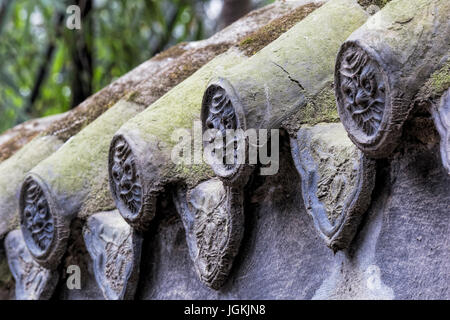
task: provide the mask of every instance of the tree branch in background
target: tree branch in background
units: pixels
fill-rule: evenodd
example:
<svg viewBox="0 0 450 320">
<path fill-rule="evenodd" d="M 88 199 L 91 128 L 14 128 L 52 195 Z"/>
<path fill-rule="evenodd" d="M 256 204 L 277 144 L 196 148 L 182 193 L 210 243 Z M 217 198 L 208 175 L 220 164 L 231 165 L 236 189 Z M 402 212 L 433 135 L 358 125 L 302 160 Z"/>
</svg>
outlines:
<svg viewBox="0 0 450 320">
<path fill-rule="evenodd" d="M 251 0 L 223 0 L 223 5 L 218 26 L 219 30 L 224 28 L 244 15 L 248 13 L 251 9 Z"/>
<path fill-rule="evenodd" d="M 2 28 L 5 23 L 9 7 L 12 2 L 12 0 L 4 0 L 0 2 L 0 33 L 1 35 Z"/>
<path fill-rule="evenodd" d="M 71 89 L 72 94 L 71 103 L 72 108 L 79 104 L 92 94 L 93 63 L 92 46 L 93 27 L 91 11 L 92 11 L 92 0 L 77 0 L 76 3 L 80 8 L 81 13 L 82 29 L 80 30 L 73 30 L 73 43 L 71 44 L 71 48 L 72 68 L 73 66 Z"/>
<path fill-rule="evenodd" d="M 40 94 L 41 88 L 44 82 L 51 64 L 51 63 L 56 46 L 56 39 L 60 36 L 65 14 L 59 11 L 55 13 L 55 26 L 56 34 L 55 39 L 51 39 L 45 51 L 43 59 L 40 66 L 38 70 L 37 76 L 31 93 L 30 98 L 24 111 L 28 114 L 33 114 L 33 106 L 35 102 L 38 98 Z"/>
<path fill-rule="evenodd" d="M 171 38 L 171 36 L 175 27 L 179 13 L 179 7 L 175 8 L 177 9 L 174 9 L 172 14 L 169 18 L 168 20 L 166 33 L 160 39 L 158 43 L 151 52 L 150 56 L 154 56 L 155 54 L 159 53 L 164 50 L 164 49 L 169 42 Z"/>
</svg>

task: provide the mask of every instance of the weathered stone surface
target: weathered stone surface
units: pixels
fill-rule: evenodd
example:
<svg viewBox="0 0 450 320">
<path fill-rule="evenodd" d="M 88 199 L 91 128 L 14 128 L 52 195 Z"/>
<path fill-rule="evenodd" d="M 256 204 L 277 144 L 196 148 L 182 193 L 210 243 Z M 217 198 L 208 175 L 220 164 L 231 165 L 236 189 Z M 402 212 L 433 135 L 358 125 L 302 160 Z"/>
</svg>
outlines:
<svg viewBox="0 0 450 320">
<path fill-rule="evenodd" d="M 67 114 L 64 113 L 62 114 L 54 115 L 40 118 L 36 119 L 32 119 L 18 125 L 0 134 L 0 162 L 1 162 L 9 158 L 40 133 L 50 126 L 54 122 L 62 118 Z"/>
<path fill-rule="evenodd" d="M 257 176 L 250 182 L 245 195 L 247 199 L 244 236 L 227 281 L 219 290 L 212 290 L 199 281 L 190 253 L 182 220 L 166 193 L 158 205 L 157 214 L 144 236 L 141 275 L 136 298 L 145 299 L 450 299 L 449 282 L 450 278 L 449 229 L 450 178 L 442 167 L 438 144 L 430 148 L 417 142 L 403 145 L 391 160 L 377 160 L 377 179 L 370 206 L 362 221 L 355 237 L 348 248 L 333 254 L 323 242 L 304 206 L 304 202 L 300 191 L 301 181 L 293 162 L 288 142 L 282 148 L 280 171 L 276 176 Z M 59 297 L 65 299 L 102 299 L 94 278 L 83 271 L 82 290 L 68 290 L 63 283 Z M 89 258 L 89 254 L 81 254 L 81 258 Z M 413 137 L 405 137 L 409 142 Z"/>
<path fill-rule="evenodd" d="M 313 296 L 315 290 L 331 271 L 333 253 L 323 243 L 314 228 L 312 221 L 303 208 L 303 201 L 298 190 L 300 182 L 294 166 L 290 162 L 290 151 L 286 147 L 281 158 L 279 175 L 263 177 L 249 185 L 248 192 L 245 196 L 249 203 L 245 207 L 245 231 L 239 252 L 236 257 L 226 283 L 218 290 L 213 290 L 206 287 L 199 281 L 191 261 L 182 221 L 172 207 L 158 208 L 156 217 L 145 237 L 146 242 L 141 273 L 142 284 L 137 297 L 143 299 L 307 299 Z"/>
<path fill-rule="evenodd" d="M 282 133 L 280 171 L 274 176 L 252 176 L 245 190 L 245 228 L 239 252 L 217 244 L 226 242 L 220 219 L 196 225 L 194 217 L 199 217 L 198 221 L 214 217 L 223 218 L 233 213 L 222 196 L 227 187 L 216 192 L 209 185 L 212 172 L 180 166 L 174 171 L 149 171 L 149 175 L 161 178 L 158 200 L 154 199 L 155 218 L 144 235 L 140 278 L 136 296 L 141 299 L 353 299 L 450 299 L 450 252 L 449 231 L 450 177 L 443 168 L 437 133 L 424 103 L 405 124 L 401 142 L 388 159 L 377 160 L 377 176 L 370 206 L 359 224 L 351 222 L 353 236 L 346 238 L 346 248 L 334 255 L 324 244 L 315 224 L 304 204 L 302 184 L 310 182 L 299 177 L 286 136 Z M 132 229 L 122 221 L 113 223 L 109 217 L 92 216 L 85 227 L 91 253 L 95 251 L 93 258 L 87 253 L 81 230 L 86 218 L 103 205 L 101 199 L 108 191 L 105 183 L 108 179 L 91 172 L 82 185 L 90 190 L 89 196 L 80 200 L 79 219 L 72 220 L 66 250 L 59 268 L 61 279 L 53 296 L 63 299 L 98 299 L 128 297 L 127 292 L 134 291 L 134 281 L 129 280 L 128 286 L 110 274 L 120 273 L 131 260 L 122 259 L 126 249 L 115 256 L 108 243 L 123 243 L 121 235 L 130 234 Z M 51 208 L 56 206 L 46 194 L 51 191 L 37 174 L 38 185 L 27 181 L 24 185 L 31 202 L 23 201 L 29 215 L 24 221 L 36 246 L 46 251 L 59 236 L 51 233 L 51 225 L 60 228 L 57 215 L 52 215 Z M 174 128 L 197 117 L 189 115 L 181 120 L 163 114 L 184 106 L 172 103 L 185 97 L 188 105 L 191 100 L 189 89 L 197 89 L 191 82 L 178 97 L 166 98 L 155 112 L 136 127 L 140 130 L 152 122 L 150 135 L 156 135 L 154 150 L 168 151 L 164 143 L 170 139 L 172 122 Z M 123 141 L 117 140 L 114 164 L 119 164 L 115 183 L 120 193 L 136 208 L 144 203 L 145 198 L 136 197 L 134 182 L 139 181 L 133 163 L 137 166 L 133 156 L 146 148 L 129 150 Z M 333 144 L 341 141 L 341 135 L 334 134 L 333 139 L 320 137 L 319 141 L 312 141 L 311 158 L 318 163 L 317 170 L 326 173 L 332 151 L 336 162 L 342 157 Z M 288 119 L 283 124 L 286 128 L 298 130 L 298 124 L 314 125 L 324 119 L 314 104 L 329 100 L 329 86 L 311 101 L 312 105 L 301 109 L 295 123 Z M 344 195 L 352 194 L 356 169 L 346 164 L 341 176 L 349 177 L 349 184 L 339 188 L 341 179 L 333 179 L 327 174 L 318 183 L 333 185 L 332 191 L 341 190 Z M 345 202 L 330 191 L 320 195 L 314 192 L 309 195 L 319 196 L 329 214 L 322 214 L 332 221 Z M 81 266 L 81 290 L 66 287 L 65 269 L 73 265 Z M 434 119 L 443 139 L 447 136 L 446 107 L 436 104 Z M 198 277 L 215 287 L 218 273 L 228 279 L 217 291 L 207 287 Z M 233 252 L 233 263 L 220 263 L 220 252 Z M 172 202 L 172 190 L 180 184 L 189 184 Z M 74 151 L 69 162 L 84 161 L 83 152 Z M 64 187 L 65 181 L 56 176 L 50 189 Z M 399 19 L 393 28 L 400 28 L 411 21 Z M 368 62 L 370 72 L 383 65 Z M 100 260 L 109 262 L 114 271 L 110 273 Z M 232 120 L 229 107 L 221 116 Z M 69 175 L 83 174 L 84 164 L 81 171 L 67 171 Z M 342 158 L 355 160 L 355 152 Z M 114 232 L 120 224 L 122 232 L 115 237 Z M 364 67 L 355 79 L 367 73 Z M 41 173 L 52 177 L 51 169 Z M 322 149 L 327 151 L 321 163 Z M 128 146 L 132 146 L 134 139 L 128 139 Z M 57 168 L 61 163 L 55 162 L 52 168 Z M 213 203 L 221 203 L 213 211 Z M 443 122 L 445 127 L 443 132 L 439 126 Z M 394 5 L 405 1 L 393 0 Z M 114 206 L 110 199 L 104 202 Z M 333 142 L 321 145 L 320 141 Z M 410 9 L 405 7 L 406 17 Z"/>
<path fill-rule="evenodd" d="M 13 156 L 0 164 L 0 239 L 4 237 L 7 233 L 19 225 L 18 209 L 18 202 L 21 185 L 28 171 L 38 164 L 41 161 L 49 156 L 54 152 L 62 145 L 62 141 L 53 136 L 37 137 L 24 147 Z"/>
<path fill-rule="evenodd" d="M 194 122 L 199 121 L 201 102 L 204 89 L 209 79 L 215 74 L 224 72 L 232 66 L 246 59 L 242 53 L 235 49 L 231 49 L 225 53 L 215 58 L 169 92 L 137 116 L 126 122 L 116 133 L 111 143 L 109 157 L 109 170 L 111 193 L 120 212 L 127 222 L 137 229 L 144 230 L 154 216 L 156 199 L 168 184 L 183 181 L 192 186 L 214 175 L 202 159 L 196 163 L 181 161 L 177 163 L 172 159 L 172 151 L 179 140 L 171 137 L 179 131 L 184 129 L 186 142 L 191 143 L 192 139 L 200 134 L 199 143 L 201 147 L 201 130 L 195 130 Z"/>
<path fill-rule="evenodd" d="M 58 269 L 61 270 L 61 277 L 55 294 L 55 298 L 63 300 L 105 300 L 104 296 L 100 288 L 97 284 L 96 277 L 94 271 L 94 262 L 86 248 L 86 244 L 83 235 L 83 228 L 86 222 L 78 218 L 75 218 L 71 225 L 71 232 L 68 241 L 67 249 L 65 254 Z M 71 272 L 68 272 L 69 268 L 76 268 L 79 267 L 79 280 L 80 287 L 73 287 L 75 273 Z"/>
<path fill-rule="evenodd" d="M 148 106 L 170 90 L 216 56 L 234 45 L 257 29 L 269 23 L 274 20 L 289 14 L 296 9 L 312 2 L 320 4 L 327 1 L 297 0 L 293 1 L 279 1 L 258 10 L 253 11 L 211 37 L 207 39 L 190 43 L 182 43 L 168 49 L 144 62 L 104 88 L 88 98 L 75 108 L 63 114 L 40 119 L 33 119 L 10 130 L 0 137 L 0 161 L 4 161 L 39 134 L 46 135 L 55 135 L 65 141 L 77 133 L 107 110 L 120 99 L 126 97 L 131 101 Z"/>
<path fill-rule="evenodd" d="M 211 80 L 205 92 L 202 107 L 202 115 L 203 131 L 210 129 L 218 130 L 224 138 L 226 129 L 268 129 L 279 128 L 286 119 L 313 105 L 316 113 L 323 112 L 323 109 L 335 111 L 333 100 L 323 105 L 314 105 L 315 98 L 332 85 L 335 59 L 340 46 L 350 34 L 367 20 L 368 14 L 357 4 L 356 0 L 337 0 L 328 2 L 314 11 L 274 41 L 244 62 L 229 70 L 228 75 L 220 74 Z M 249 174 L 250 170 L 243 170 L 247 165 L 240 163 L 229 164 L 222 161 L 210 162 L 215 174 L 231 184 L 245 182 L 244 174 Z M 222 137 L 210 139 L 204 142 L 205 149 L 223 139 Z M 216 157 L 217 149 L 212 147 L 211 158 Z M 239 154 L 237 148 L 242 143 L 236 143 L 234 153 Z M 247 139 L 242 139 L 247 150 Z"/>
<path fill-rule="evenodd" d="M 340 118 L 354 143 L 369 156 L 379 158 L 388 156 L 397 146 L 402 133 L 403 125 L 414 105 L 413 100 L 432 73 L 441 66 L 441 62 L 449 55 L 450 49 L 449 39 L 450 35 L 450 2 L 446 0 L 397 0 L 389 3 L 380 11 L 371 17 L 363 26 L 353 33 L 341 47 L 336 60 L 335 79 L 335 90 Z"/>
<path fill-rule="evenodd" d="M 87 222 L 83 230 L 83 235 L 86 247 L 93 261 L 94 272 L 97 283 L 106 299 L 112 300 L 133 299 L 139 276 L 139 267 L 141 256 L 141 252 L 142 238 L 126 223 L 117 210 L 112 211 L 97 213 L 88 218 Z"/>
<path fill-rule="evenodd" d="M 356 237 L 351 250 L 337 254 L 332 273 L 317 292 L 316 298 L 375 299 L 450 299 L 450 294 L 448 284 L 450 279 L 449 270 L 450 262 L 448 233 L 450 232 L 448 210 L 450 202 L 450 194 L 449 190 L 450 180 L 440 165 L 439 149 L 435 147 L 431 152 L 415 145 L 403 146 L 389 166 L 384 166 L 378 174 L 373 203 L 366 219 L 365 225 Z"/>
<path fill-rule="evenodd" d="M 226 187 L 218 178 L 214 178 L 201 183 L 193 189 L 186 191 L 186 188 L 179 188 L 174 195 L 174 200 L 177 210 L 181 217 L 186 234 L 186 240 L 191 258 L 194 264 L 196 272 L 201 281 L 213 289 L 219 289 L 226 281 L 236 255 L 237 255 L 243 234 L 244 228 L 243 197 L 242 191 L 237 188 Z"/>
<path fill-rule="evenodd" d="M 218 291 L 206 289 L 196 278 L 195 270 L 191 265 L 182 222 L 171 208 L 159 211 L 149 232 L 145 234 L 147 244 L 143 253 L 142 284 L 137 296 L 142 299 L 407 299 L 449 299 L 449 271 L 450 265 L 448 208 L 450 201 L 450 179 L 440 164 L 439 150 L 436 146 L 431 150 L 412 144 L 403 149 L 392 162 L 378 160 L 377 179 L 371 204 L 354 239 L 348 249 L 340 251 L 334 255 L 326 246 L 316 231 L 312 220 L 305 210 L 299 188 L 301 182 L 292 163 L 286 163 L 291 154 L 288 147 L 281 156 L 280 173 L 275 176 L 260 177 L 249 186 L 246 198 L 252 201 L 246 208 L 245 231 L 240 250 L 236 258 L 227 283 Z"/>
<path fill-rule="evenodd" d="M 114 209 L 114 205 L 108 190 L 107 158 L 109 143 L 114 133 L 124 122 L 144 109 L 144 107 L 130 102 L 120 101 L 114 106 L 68 141 L 56 152 L 41 162 L 28 173 L 22 186 L 19 202 L 19 210 L 21 225 L 26 243 L 32 256 L 43 266 L 52 269 L 56 268 L 65 250 L 68 237 L 70 233 L 70 224 L 74 217 L 78 216 L 84 218 L 96 212 Z M 42 242 L 43 237 L 48 239 Z"/>
<path fill-rule="evenodd" d="M 432 108 L 432 113 L 435 124 L 438 131 L 441 137 L 440 148 L 442 163 L 450 175 L 450 90 L 447 90 L 443 95 L 439 103 L 439 106 Z"/>
<path fill-rule="evenodd" d="M 9 267 L 14 277 L 16 283 L 16 287 L 15 291 L 17 300 L 43 300 L 51 298 L 54 292 L 59 276 L 58 272 L 49 270 L 44 268 L 34 261 L 27 248 L 24 239 L 20 230 L 14 230 L 9 233 L 5 240 L 5 246 Z"/>
<path fill-rule="evenodd" d="M 369 207 L 376 174 L 375 169 L 375 161 L 368 158 L 355 146 L 347 136 L 345 129 L 339 122 L 334 124 L 318 124 L 312 127 L 306 126 L 299 130 L 296 139 L 291 138 L 291 147 L 293 159 L 302 181 L 302 193 L 306 209 L 313 219 L 316 228 L 329 247 L 336 251 L 347 247 L 353 238 L 363 215 Z"/>
<path fill-rule="evenodd" d="M 228 49 L 253 32 L 275 19 L 287 14 L 292 10 L 310 4 L 312 1 L 294 1 L 292 2 L 279 2 L 260 10 L 253 12 L 204 42 L 192 44 L 193 48 L 201 49 L 207 44 L 206 48 L 220 44 L 225 47 L 206 58 L 197 57 L 197 52 L 186 51 L 181 55 L 185 58 L 189 57 L 189 61 L 185 62 L 182 69 L 189 69 L 193 58 L 195 66 L 199 61 L 209 62 L 196 72 L 192 71 L 192 75 L 158 100 L 152 98 L 155 84 L 151 81 L 147 82 L 136 88 L 136 93 L 129 99 L 139 103 L 153 103 L 145 112 L 126 123 L 117 133 L 111 144 L 109 161 L 110 183 L 113 197 L 119 210 L 126 220 L 136 228 L 144 230 L 154 215 L 156 198 L 163 190 L 166 185 L 179 181 L 184 181 L 194 187 L 198 182 L 213 176 L 211 171 L 202 160 L 194 164 L 179 163 L 175 164 L 170 159 L 172 149 L 177 141 L 171 137 L 177 130 L 186 129 L 193 137 L 198 134 L 193 127 L 193 122 L 200 119 L 200 105 L 205 86 L 210 79 L 217 75 L 225 75 L 228 69 L 247 59 L 244 53 L 238 46 Z M 126 159 L 129 163 L 133 173 L 131 181 L 134 191 L 126 190 L 128 185 L 114 179 L 114 175 L 124 177 Z M 127 155 L 125 160 L 121 160 L 121 148 L 125 148 Z M 181 67 L 175 64 L 174 74 Z M 219 52 L 226 52 L 213 59 Z M 317 6 L 327 1 L 318 1 Z"/>
</svg>

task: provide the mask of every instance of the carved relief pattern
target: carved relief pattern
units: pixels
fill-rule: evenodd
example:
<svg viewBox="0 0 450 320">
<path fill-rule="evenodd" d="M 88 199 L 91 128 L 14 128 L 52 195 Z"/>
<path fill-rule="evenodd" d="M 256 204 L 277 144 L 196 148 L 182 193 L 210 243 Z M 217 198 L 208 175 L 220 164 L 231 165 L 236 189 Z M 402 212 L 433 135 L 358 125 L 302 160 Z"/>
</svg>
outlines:
<svg viewBox="0 0 450 320">
<path fill-rule="evenodd" d="M 194 262 L 196 271 L 203 282 L 214 289 L 220 288 L 226 279 L 230 270 L 242 237 L 243 228 L 242 193 L 230 187 L 225 187 L 221 181 L 216 178 L 202 183 L 189 192 L 178 197 L 176 201 L 178 210 L 181 215 L 186 231 L 188 244 L 191 257 Z M 183 204 L 187 197 L 187 203 Z"/>
<path fill-rule="evenodd" d="M 223 161 L 224 169 L 231 170 L 237 162 L 237 137 L 235 136 L 227 142 L 226 139 L 226 130 L 237 130 L 237 120 L 234 108 L 224 88 L 214 85 L 209 87 L 207 92 L 208 98 L 207 102 L 208 114 L 205 123 L 207 129 L 216 129 L 221 135 L 222 141 L 221 148 L 216 148 L 212 150 L 212 157 L 217 157 L 221 155 L 223 159 L 217 159 Z M 227 160 L 226 150 L 232 150 L 233 163 Z M 211 137 L 209 143 L 213 143 L 216 137 Z"/>
<path fill-rule="evenodd" d="M 301 177 L 302 185 L 302 194 L 306 209 L 313 219 L 315 226 L 330 248 L 335 251 L 345 248 L 353 238 L 361 218 L 369 206 L 375 179 L 375 162 L 363 155 L 349 139 L 341 123 L 335 124 L 324 124 L 303 128 L 298 131 L 296 139 L 291 139 L 292 153 L 295 165 Z"/>
<path fill-rule="evenodd" d="M 117 199 L 119 199 L 128 209 L 133 215 L 138 213 L 140 211 L 142 204 L 142 187 L 139 175 L 136 169 L 136 160 L 127 142 L 123 139 L 119 137 L 114 147 L 113 164 L 111 169 L 112 173 L 113 184 Z"/>
<path fill-rule="evenodd" d="M 368 136 L 372 136 L 376 134 L 381 123 L 385 106 L 386 94 L 385 85 L 382 72 L 377 62 L 371 59 L 362 49 L 354 47 L 349 47 L 343 54 L 340 69 L 340 88 L 339 92 L 344 109 L 348 113 L 360 130 L 361 130 Z"/>
<path fill-rule="evenodd" d="M 118 240 L 117 242 L 117 238 L 112 240 L 116 242 L 107 242 L 105 248 L 106 257 L 104 254 L 102 259 L 99 260 L 105 260 L 105 266 L 104 266 L 106 278 L 110 280 L 111 287 L 114 291 L 119 292 L 123 291 L 124 285 L 123 279 L 126 274 L 127 260 L 131 255 L 132 251 L 130 241 L 131 233 L 126 238 Z"/>
<path fill-rule="evenodd" d="M 22 222 L 29 234 L 29 237 L 39 249 L 45 252 L 49 248 L 54 236 L 54 220 L 50 212 L 48 203 L 43 191 L 37 182 L 30 178 L 25 183 L 23 218 Z"/>
<path fill-rule="evenodd" d="M 133 298 L 138 275 L 141 245 L 140 238 L 134 234 L 133 229 L 125 222 L 117 211 L 96 214 L 89 219 L 83 233 L 87 249 L 93 260 L 96 280 L 103 293 L 105 298 L 115 300 Z"/>
<path fill-rule="evenodd" d="M 442 96 L 440 100 L 439 105 L 432 108 L 432 113 L 434 121 L 436 128 L 439 133 L 441 138 L 440 145 L 440 149 L 442 161 L 444 167 L 450 175 L 450 89 L 448 89 Z"/>
<path fill-rule="evenodd" d="M 328 218 L 333 225 L 337 218 L 341 216 L 344 208 L 346 197 L 351 193 L 352 189 L 357 183 L 358 173 L 360 166 L 360 153 L 356 148 L 352 146 L 348 148 L 340 150 L 341 155 L 336 156 L 336 149 L 328 150 L 322 145 L 311 149 L 311 154 L 317 166 L 317 171 L 320 172 L 320 178 L 317 184 L 317 190 L 316 194 L 318 199 L 325 206 Z"/>
<path fill-rule="evenodd" d="M 198 269 L 206 282 L 211 282 L 217 275 L 223 267 L 223 261 L 221 261 L 221 256 L 224 250 L 228 241 L 228 225 L 226 201 L 225 200 L 226 194 L 222 193 L 214 199 L 210 198 L 199 198 L 194 195 L 199 193 L 194 193 L 189 202 L 193 208 L 195 213 L 195 218 L 194 231 L 197 242 L 198 253 L 197 260 Z"/>
<path fill-rule="evenodd" d="M 5 238 L 5 247 L 7 254 L 9 266 L 16 282 L 16 299 L 21 300 L 34 300 L 49 299 L 53 293 L 58 280 L 58 272 L 52 272 L 49 270 L 44 268 L 34 261 L 25 244 L 21 230 L 14 230 Z"/>
</svg>

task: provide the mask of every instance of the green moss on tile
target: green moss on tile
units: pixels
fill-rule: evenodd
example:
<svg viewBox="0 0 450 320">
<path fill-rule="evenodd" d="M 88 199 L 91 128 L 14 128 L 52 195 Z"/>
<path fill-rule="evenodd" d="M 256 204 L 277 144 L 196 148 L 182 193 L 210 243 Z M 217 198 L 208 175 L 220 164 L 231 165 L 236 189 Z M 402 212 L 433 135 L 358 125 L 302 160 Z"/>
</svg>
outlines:
<svg viewBox="0 0 450 320">
<path fill-rule="evenodd" d="M 203 94 L 208 82 L 215 73 L 225 70 L 243 61 L 244 57 L 240 53 L 235 50 L 231 50 L 221 55 L 220 55 L 197 71 L 190 77 L 178 85 L 154 103 L 143 112 L 126 123 L 122 128 L 125 130 L 137 130 L 145 135 L 157 137 L 159 142 L 165 145 L 168 150 L 177 143 L 171 138 L 174 131 L 181 128 L 191 129 L 193 125 L 193 121 L 200 120 L 200 113 Z"/>
<path fill-rule="evenodd" d="M 297 8 L 291 12 L 273 21 L 267 25 L 254 32 L 241 41 L 238 45 L 239 49 L 243 51 L 247 56 L 251 56 L 273 41 L 277 39 L 279 36 L 287 31 L 297 23 L 302 20 L 313 11 L 321 6 L 321 3 L 311 3 Z"/>
<path fill-rule="evenodd" d="M 450 87 L 450 59 L 444 66 L 432 74 L 431 78 L 430 76 L 429 84 L 431 88 L 433 95 L 439 96 Z"/>
<path fill-rule="evenodd" d="M 6 287 L 10 285 L 14 280 L 9 268 L 6 257 L 2 256 L 0 256 L 0 288 Z"/>
<path fill-rule="evenodd" d="M 185 182 L 188 187 L 194 187 L 204 180 L 210 179 L 214 177 L 215 175 L 210 166 L 205 163 L 201 163 L 203 164 L 185 165 L 182 164 L 175 166 L 173 173 L 172 173 L 176 178 L 178 180 Z"/>
<path fill-rule="evenodd" d="M 450 86 L 450 58 L 443 66 L 434 72 L 422 87 L 418 95 L 416 100 L 423 101 L 432 98 L 437 98 L 441 96 Z"/>
<path fill-rule="evenodd" d="M 81 219 L 85 219 L 91 215 L 97 212 L 103 211 L 107 211 L 115 209 L 115 203 L 111 195 L 109 184 L 109 179 L 107 170 L 102 170 L 99 174 L 94 183 L 89 194 L 83 204 L 79 212 L 78 217 Z M 105 163 L 105 168 L 107 165 Z"/>
<path fill-rule="evenodd" d="M 64 144 L 60 149 L 33 169 L 32 172 L 44 179 L 49 185 L 53 191 L 60 195 L 67 195 L 89 193 L 91 188 L 98 182 L 99 178 L 107 176 L 102 172 L 107 170 L 107 161 L 110 142 L 114 134 L 124 122 L 136 115 L 145 108 L 142 106 L 121 100 Z"/>
<path fill-rule="evenodd" d="M 52 135 L 56 136 L 62 140 L 66 141 L 79 132 L 87 126 L 101 115 L 112 107 L 119 99 L 123 95 L 108 95 L 108 91 L 105 90 L 105 93 L 100 96 L 102 97 L 92 98 L 92 103 L 86 108 L 78 108 L 69 113 L 65 117 L 51 125 L 47 130 L 40 134 L 41 136 Z M 100 100 L 96 103 L 94 100 Z"/>
<path fill-rule="evenodd" d="M 13 229 L 17 224 L 18 217 L 17 215 L 18 205 L 17 196 L 20 190 L 21 185 L 25 176 L 30 170 L 52 154 L 61 147 L 62 141 L 53 136 L 48 136 L 44 137 L 37 137 L 23 147 L 10 158 L 0 164 L 0 238 L 4 236 L 9 231 Z"/>
<path fill-rule="evenodd" d="M 210 61 L 215 57 L 223 53 L 233 45 L 227 42 L 222 42 L 217 44 L 213 44 L 183 53 L 179 56 L 175 62 L 171 64 L 169 68 L 165 69 L 159 76 L 160 80 L 158 84 L 152 83 L 143 83 L 135 89 L 135 91 L 126 98 L 126 100 L 132 102 L 148 106 L 164 95 L 177 85 L 192 75 L 204 65 Z"/>
<path fill-rule="evenodd" d="M 295 135 L 299 128 L 303 125 L 315 125 L 319 123 L 331 123 L 340 122 L 340 120 L 337 109 L 333 86 L 330 85 L 323 89 L 315 96 L 311 96 L 307 97 L 307 104 L 296 113 L 283 121 L 283 126 L 291 135 Z"/>
<path fill-rule="evenodd" d="M 178 143 L 174 135 L 178 129 L 187 130 L 191 135 L 195 120 L 200 122 L 201 104 L 205 88 L 212 77 L 218 74 L 222 75 L 233 66 L 247 59 L 239 50 L 231 49 L 212 60 L 155 102 L 144 111 L 124 124 L 119 131 L 138 133 L 145 141 L 154 143 L 157 147 L 157 158 L 162 159 L 161 171 L 158 175 L 158 184 L 162 185 L 176 181 L 185 181 L 190 185 L 194 185 L 198 182 L 213 176 L 211 169 L 204 163 L 193 165 L 176 165 L 170 160 L 173 147 Z"/>
</svg>

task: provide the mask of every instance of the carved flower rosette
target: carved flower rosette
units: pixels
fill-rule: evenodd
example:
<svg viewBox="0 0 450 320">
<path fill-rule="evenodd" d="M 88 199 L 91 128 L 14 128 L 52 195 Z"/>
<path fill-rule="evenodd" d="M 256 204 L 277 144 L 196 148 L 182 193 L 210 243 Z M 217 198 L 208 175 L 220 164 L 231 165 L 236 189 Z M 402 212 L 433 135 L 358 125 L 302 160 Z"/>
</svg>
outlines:
<svg viewBox="0 0 450 320">
<path fill-rule="evenodd" d="M 128 223 L 138 225 L 140 220 L 143 215 L 144 207 L 143 187 L 142 183 L 140 166 L 129 142 L 123 135 L 116 135 L 112 140 L 109 153 L 109 183 L 112 196 L 120 213 Z"/>
<path fill-rule="evenodd" d="M 391 93 L 388 76 L 376 52 L 357 41 L 347 41 L 341 47 L 337 57 L 335 71 L 335 92 L 340 118 L 351 140 L 367 155 L 377 158 L 386 156 L 392 151 L 396 144 L 400 129 L 395 119 L 402 116 L 396 106 L 391 104 Z"/>
<path fill-rule="evenodd" d="M 31 173 L 25 179 L 22 185 L 20 194 L 19 207 L 20 223 L 26 245 L 34 259 L 41 265 L 46 268 L 52 269 L 57 267 L 63 254 L 64 254 L 68 237 L 70 232 L 69 223 L 64 217 L 60 215 L 49 188 L 41 178 L 35 174 Z"/>
<path fill-rule="evenodd" d="M 218 79 L 210 82 L 203 96 L 201 117 L 203 133 L 203 142 L 205 158 L 206 162 L 211 166 L 216 175 L 220 177 L 226 184 L 238 184 L 247 177 L 248 166 L 245 165 L 247 158 L 245 152 L 247 145 L 247 141 L 243 133 L 245 129 L 245 121 L 242 106 L 230 83 L 224 79 Z"/>
</svg>

